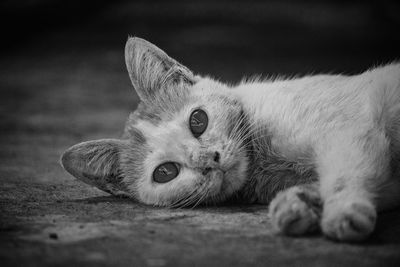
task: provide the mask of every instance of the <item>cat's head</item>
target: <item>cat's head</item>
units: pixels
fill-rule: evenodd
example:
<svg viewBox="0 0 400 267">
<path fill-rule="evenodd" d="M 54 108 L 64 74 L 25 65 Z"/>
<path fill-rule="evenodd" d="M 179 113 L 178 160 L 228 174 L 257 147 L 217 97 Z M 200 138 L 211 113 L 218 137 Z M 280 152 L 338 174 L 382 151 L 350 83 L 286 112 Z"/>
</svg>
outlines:
<svg viewBox="0 0 400 267">
<path fill-rule="evenodd" d="M 140 38 L 130 38 L 127 42 L 125 50 L 126 65 L 133 85 L 141 100 L 136 111 L 130 115 L 127 122 L 123 139 L 106 139 L 84 142 L 73 146 L 64 152 L 61 159 L 63 167 L 76 178 L 115 195 L 127 195 L 147 204 L 163 206 L 178 206 L 195 205 L 200 203 L 222 201 L 236 192 L 242 187 L 246 180 L 248 161 L 245 146 L 245 118 L 240 104 L 229 92 L 227 86 L 211 79 L 193 75 L 191 71 L 170 57 L 164 52 L 150 43 Z"/>
</svg>

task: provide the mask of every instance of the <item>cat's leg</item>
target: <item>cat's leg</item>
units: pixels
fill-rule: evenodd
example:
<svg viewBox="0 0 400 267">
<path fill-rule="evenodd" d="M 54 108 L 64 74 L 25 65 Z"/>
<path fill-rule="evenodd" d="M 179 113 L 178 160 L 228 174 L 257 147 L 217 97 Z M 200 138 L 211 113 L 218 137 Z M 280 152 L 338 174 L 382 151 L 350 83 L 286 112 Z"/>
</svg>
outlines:
<svg viewBox="0 0 400 267">
<path fill-rule="evenodd" d="M 276 197 L 271 202 L 269 208 L 269 216 L 271 220 L 272 226 L 275 232 L 291 235 L 301 235 L 314 232 L 319 230 L 319 226 L 322 207 L 318 184 L 305 184 L 291 187 L 278 193 Z"/>
<path fill-rule="evenodd" d="M 346 135 L 332 137 L 329 142 L 329 146 L 324 148 L 318 155 L 317 160 L 317 169 L 320 179 L 320 190 L 323 201 L 323 211 L 321 223 L 321 227 L 324 234 L 333 239 L 345 241 L 357 241 L 365 239 L 374 231 L 377 214 L 377 200 L 379 188 L 387 181 L 390 176 L 390 160 L 389 143 L 384 133 L 372 130 L 362 135 L 356 135 L 349 133 Z"/>
</svg>

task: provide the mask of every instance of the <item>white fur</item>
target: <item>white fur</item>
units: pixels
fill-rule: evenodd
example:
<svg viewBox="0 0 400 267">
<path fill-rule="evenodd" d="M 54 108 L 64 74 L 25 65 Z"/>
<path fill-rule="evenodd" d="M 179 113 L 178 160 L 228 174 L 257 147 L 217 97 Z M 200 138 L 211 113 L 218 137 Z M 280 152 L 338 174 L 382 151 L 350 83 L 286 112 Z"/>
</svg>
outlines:
<svg viewBox="0 0 400 267">
<path fill-rule="evenodd" d="M 389 155 L 388 146 L 391 139 L 398 140 L 400 132 L 392 132 L 393 136 L 386 136 L 388 128 L 397 126 L 400 119 L 400 64 L 395 64 L 371 70 L 356 76 L 313 76 L 292 80 L 269 82 L 258 82 L 239 85 L 233 92 L 243 103 L 255 122 L 265 125 L 273 134 L 272 145 L 288 158 L 296 158 L 298 154 L 309 155 L 309 160 L 319 168 L 321 179 L 321 189 L 324 195 L 328 195 L 331 188 L 331 180 L 343 175 L 358 176 L 372 175 L 377 179 L 386 180 L 388 175 L 385 169 Z M 370 153 L 364 153 L 362 146 L 368 146 Z"/>
<path fill-rule="evenodd" d="M 392 173 L 390 165 L 400 150 L 398 143 L 400 133 L 399 129 L 400 111 L 400 64 L 393 64 L 367 71 L 357 76 L 312 76 L 299 79 L 268 82 L 256 82 L 240 85 L 232 92 L 240 99 L 255 123 L 267 127 L 272 133 L 272 147 L 290 160 L 302 155 L 316 168 L 319 178 L 321 196 L 324 202 L 322 221 L 322 229 L 326 235 L 341 240 L 362 240 L 374 230 L 376 214 L 376 207 L 383 209 L 399 204 L 400 196 L 399 177 Z"/>
<path fill-rule="evenodd" d="M 209 78 L 196 76 L 157 47 L 139 38 L 129 38 L 125 51 L 127 68 L 133 84 L 142 102 L 128 120 L 124 136 L 127 140 L 101 140 L 80 144 L 71 148 L 63 155 L 62 162 L 67 171 L 86 182 L 112 193 L 123 191 L 144 203 L 163 206 L 177 206 L 196 205 L 203 202 L 217 202 L 244 192 L 244 197 L 262 203 L 277 191 L 292 185 L 291 189 L 280 192 L 272 202 L 270 214 L 276 230 L 286 233 L 303 234 L 320 226 L 324 234 L 332 238 L 349 241 L 365 239 L 374 229 L 378 209 L 389 208 L 400 203 L 400 75 L 400 64 L 392 64 L 372 69 L 355 76 L 333 75 L 317 75 L 294 79 L 262 81 L 255 79 L 231 87 Z M 166 183 L 156 183 L 153 179 L 153 171 L 164 162 L 174 162 L 180 165 L 179 176 Z M 208 114 L 208 127 L 200 138 L 193 136 L 189 128 L 189 116 L 198 107 Z M 220 154 L 219 160 L 213 159 L 216 152 Z M 212 172 L 202 172 L 210 168 Z M 314 182 L 310 185 L 298 184 Z"/>
</svg>

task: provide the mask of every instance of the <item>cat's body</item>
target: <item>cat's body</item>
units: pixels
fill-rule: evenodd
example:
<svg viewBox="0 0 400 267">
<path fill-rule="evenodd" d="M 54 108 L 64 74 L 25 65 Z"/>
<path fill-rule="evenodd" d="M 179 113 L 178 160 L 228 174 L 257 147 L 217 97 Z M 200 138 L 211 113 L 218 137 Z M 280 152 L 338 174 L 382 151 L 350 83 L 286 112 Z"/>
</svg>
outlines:
<svg viewBox="0 0 400 267">
<path fill-rule="evenodd" d="M 389 65 L 384 67 L 376 68 L 356 76 L 328 75 L 309 76 L 297 79 L 254 82 L 241 84 L 228 92 L 238 96 L 254 127 L 252 139 L 261 144 L 253 146 L 253 150 L 256 154 L 255 158 L 258 162 L 252 170 L 250 177 L 256 177 L 257 169 L 261 167 L 273 177 L 277 174 L 289 178 L 282 182 L 282 176 L 274 181 L 281 189 L 285 182 L 291 185 L 306 182 L 316 181 L 324 171 L 322 164 L 335 166 L 344 157 L 348 164 L 347 170 L 356 165 L 358 170 L 363 171 L 369 167 L 373 168 L 375 173 L 379 168 L 386 168 L 382 161 L 385 156 L 389 156 L 388 161 L 393 163 L 398 161 L 400 150 L 400 65 Z M 378 154 L 373 158 L 373 153 L 379 153 L 378 148 L 371 148 L 371 153 L 364 152 L 374 139 L 381 139 L 384 155 Z M 380 185 L 374 182 L 372 187 L 378 189 L 392 176 L 383 174 Z M 334 155 L 327 154 L 331 147 L 338 148 Z M 267 194 L 263 193 L 257 197 L 260 202 Z M 293 175 L 299 177 L 293 180 L 288 177 Z M 353 146 L 352 153 L 347 150 Z M 372 176 L 382 176 L 376 173 Z M 329 185 L 327 190 L 333 186 Z M 270 190 L 271 186 L 265 189 Z"/>
<path fill-rule="evenodd" d="M 132 82 L 142 102 L 128 119 L 123 139 L 106 139 L 82 143 L 69 148 L 62 157 L 63 167 L 76 177 L 114 195 L 126 195 L 148 204 L 176 207 L 224 201 L 232 197 L 254 203 L 270 203 L 270 214 L 274 228 L 280 232 L 297 235 L 321 229 L 329 237 L 341 240 L 362 240 L 374 230 L 377 209 L 390 208 L 400 202 L 400 179 L 397 168 L 400 157 L 400 63 L 376 68 L 355 76 L 321 75 L 285 80 L 243 82 L 237 86 L 231 87 L 211 79 L 196 76 L 152 44 L 138 38 L 130 38 L 126 47 L 126 62 Z"/>
</svg>

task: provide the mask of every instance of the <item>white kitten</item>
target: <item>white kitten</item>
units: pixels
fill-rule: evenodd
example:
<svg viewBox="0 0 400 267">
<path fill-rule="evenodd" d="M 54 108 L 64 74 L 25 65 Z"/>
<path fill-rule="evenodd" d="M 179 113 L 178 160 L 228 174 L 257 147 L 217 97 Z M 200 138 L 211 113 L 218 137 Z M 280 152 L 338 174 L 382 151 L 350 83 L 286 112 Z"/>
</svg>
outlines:
<svg viewBox="0 0 400 267">
<path fill-rule="evenodd" d="M 320 75 L 288 80 L 243 82 L 234 88 L 211 79 L 193 75 L 188 69 L 169 57 L 162 50 L 142 39 L 130 37 L 125 48 L 126 63 L 131 80 L 141 101 L 136 111 L 129 116 L 123 139 L 106 139 L 80 143 L 68 149 L 61 158 L 64 168 L 78 179 L 115 195 L 125 195 L 147 204 L 172 207 L 195 206 L 201 203 L 215 203 L 233 198 L 248 202 L 270 203 L 270 215 L 274 228 L 279 232 L 295 235 L 305 234 L 321 228 L 324 234 L 334 239 L 352 241 L 365 239 L 374 230 L 377 209 L 389 208 L 400 202 L 400 178 L 397 173 L 400 148 L 400 64 L 394 64 L 370 70 L 357 76 Z"/>
</svg>

